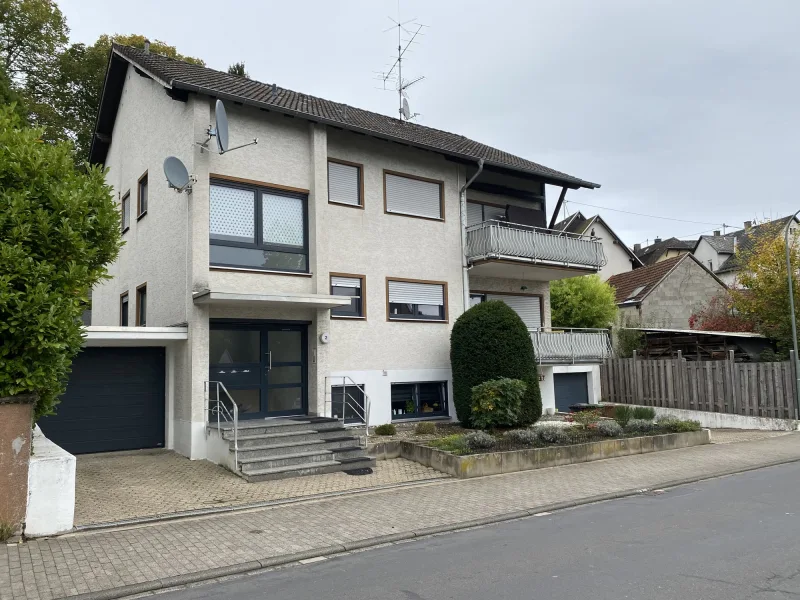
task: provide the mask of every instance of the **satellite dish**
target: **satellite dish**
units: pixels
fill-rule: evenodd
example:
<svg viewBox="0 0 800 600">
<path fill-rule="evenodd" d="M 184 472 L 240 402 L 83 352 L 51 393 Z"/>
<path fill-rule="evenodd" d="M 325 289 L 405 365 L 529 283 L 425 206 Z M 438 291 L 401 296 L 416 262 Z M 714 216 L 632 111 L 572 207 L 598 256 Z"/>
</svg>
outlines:
<svg viewBox="0 0 800 600">
<path fill-rule="evenodd" d="M 402 113 L 403 117 L 407 120 L 409 120 L 410 116 L 410 109 L 409 104 L 406 98 L 403 98 L 402 107 Z"/>
<path fill-rule="evenodd" d="M 185 166 L 181 160 L 174 156 L 170 156 L 165 159 L 163 166 L 164 172 L 170 187 L 177 189 L 179 193 L 183 192 L 185 189 L 189 188 L 191 181 L 189 174 Z"/>
<path fill-rule="evenodd" d="M 229 134 L 228 121 L 224 105 L 221 100 L 217 99 L 215 109 L 215 130 L 217 145 L 221 154 L 227 151 L 229 147 Z"/>
</svg>

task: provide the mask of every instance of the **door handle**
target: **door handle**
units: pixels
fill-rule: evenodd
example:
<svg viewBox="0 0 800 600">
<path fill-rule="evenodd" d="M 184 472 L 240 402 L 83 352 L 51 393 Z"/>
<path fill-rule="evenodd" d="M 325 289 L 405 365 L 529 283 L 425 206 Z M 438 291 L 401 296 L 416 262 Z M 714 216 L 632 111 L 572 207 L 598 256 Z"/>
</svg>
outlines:
<svg viewBox="0 0 800 600">
<path fill-rule="evenodd" d="M 270 351 L 268 351 L 268 365 L 267 370 L 268 372 L 272 370 L 272 352 Z"/>
</svg>

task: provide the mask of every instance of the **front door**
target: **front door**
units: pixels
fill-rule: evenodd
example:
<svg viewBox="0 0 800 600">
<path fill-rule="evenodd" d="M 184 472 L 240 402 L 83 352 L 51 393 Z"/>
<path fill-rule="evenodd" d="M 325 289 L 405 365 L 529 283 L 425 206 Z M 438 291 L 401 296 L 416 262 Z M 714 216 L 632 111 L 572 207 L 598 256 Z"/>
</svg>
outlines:
<svg viewBox="0 0 800 600">
<path fill-rule="evenodd" d="M 241 419 L 303 414 L 307 413 L 307 351 L 307 327 L 303 325 L 212 323 L 210 333 L 210 381 L 221 381 L 237 404 Z"/>
</svg>

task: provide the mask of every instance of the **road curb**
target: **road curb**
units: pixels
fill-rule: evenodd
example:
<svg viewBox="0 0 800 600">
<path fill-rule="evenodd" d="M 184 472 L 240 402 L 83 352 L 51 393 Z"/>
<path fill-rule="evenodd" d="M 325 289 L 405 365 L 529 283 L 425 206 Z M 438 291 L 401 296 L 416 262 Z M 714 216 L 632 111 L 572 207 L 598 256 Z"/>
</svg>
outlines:
<svg viewBox="0 0 800 600">
<path fill-rule="evenodd" d="M 191 573 L 66 597 L 64 600 L 115 600 L 130 596 L 234 575 L 238 575 L 295 562 L 374 546 L 503 522 L 610 500 L 634 496 L 651 490 L 639 488 L 619 491 L 568 501 L 548 504 L 478 519 L 379 536 L 295 553 L 287 554 Z M 780 465 L 800 462 L 800 457 L 777 460 L 762 464 L 736 468 L 714 473 L 677 479 L 657 484 L 657 489 L 666 489 L 698 482 Z"/>
</svg>

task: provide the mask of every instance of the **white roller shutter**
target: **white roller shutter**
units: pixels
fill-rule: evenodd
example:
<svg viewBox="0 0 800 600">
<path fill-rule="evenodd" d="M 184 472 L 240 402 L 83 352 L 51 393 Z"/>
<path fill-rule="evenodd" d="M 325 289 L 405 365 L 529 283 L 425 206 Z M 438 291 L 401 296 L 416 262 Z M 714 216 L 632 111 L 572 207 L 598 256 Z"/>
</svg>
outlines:
<svg viewBox="0 0 800 600">
<path fill-rule="evenodd" d="M 360 196 L 359 173 L 359 167 L 332 162 L 328 162 L 328 175 L 329 201 L 356 206 L 361 206 Z"/>
<path fill-rule="evenodd" d="M 437 219 L 442 218 L 441 209 L 441 186 L 436 183 L 385 173 L 386 211 L 392 213 L 398 213 Z"/>
<path fill-rule="evenodd" d="M 467 202 L 467 226 L 477 225 L 483 221 L 483 209 L 482 205 L 472 202 Z"/>
<path fill-rule="evenodd" d="M 542 327 L 540 298 L 535 296 L 519 296 L 499 295 L 487 294 L 487 300 L 499 300 L 505 303 L 513 309 L 520 317 L 529 329 L 541 328 Z"/>
<path fill-rule="evenodd" d="M 505 220 L 506 216 L 506 207 L 501 207 L 486 205 L 484 205 L 484 221 L 499 220 Z"/>
<path fill-rule="evenodd" d="M 331 285 L 338 287 L 361 288 L 361 280 L 358 278 L 356 278 L 333 276 L 331 279 Z"/>
<path fill-rule="evenodd" d="M 410 282 L 390 281 L 389 282 L 389 302 L 407 304 L 444 305 L 444 286 L 440 284 L 426 284 Z"/>
</svg>

